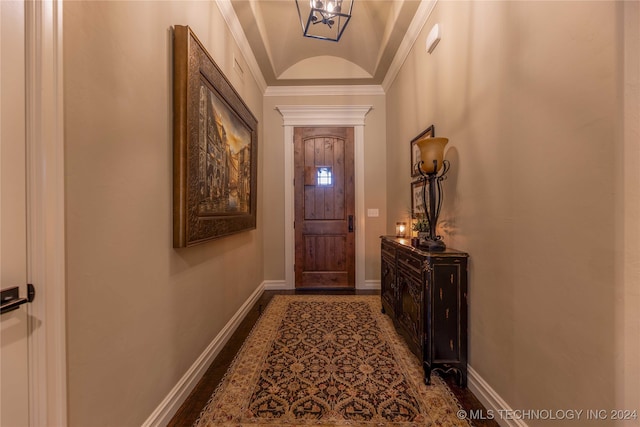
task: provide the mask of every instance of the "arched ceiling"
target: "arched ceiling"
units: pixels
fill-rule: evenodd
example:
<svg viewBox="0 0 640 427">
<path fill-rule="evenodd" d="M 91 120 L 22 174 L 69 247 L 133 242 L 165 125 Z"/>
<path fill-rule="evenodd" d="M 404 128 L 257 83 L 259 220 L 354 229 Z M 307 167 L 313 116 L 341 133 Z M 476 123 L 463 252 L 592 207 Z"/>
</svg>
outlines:
<svg viewBox="0 0 640 427">
<path fill-rule="evenodd" d="M 339 42 L 321 40 L 304 37 L 296 6 L 295 0 L 230 0 L 233 8 L 268 86 L 323 85 L 349 84 L 354 85 L 372 85 L 381 84 L 403 40 L 420 4 L 420 0 L 354 0 L 352 17 Z"/>
</svg>

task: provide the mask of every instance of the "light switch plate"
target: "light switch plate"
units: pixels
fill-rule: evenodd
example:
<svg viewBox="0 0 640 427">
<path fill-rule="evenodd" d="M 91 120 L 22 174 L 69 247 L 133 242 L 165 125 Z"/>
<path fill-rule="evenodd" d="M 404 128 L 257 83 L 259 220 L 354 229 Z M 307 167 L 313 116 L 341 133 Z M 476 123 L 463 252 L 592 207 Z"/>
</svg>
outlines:
<svg viewBox="0 0 640 427">
<path fill-rule="evenodd" d="M 367 212 L 367 216 L 370 217 L 379 217 L 379 209 L 375 208 L 373 209 L 368 209 Z"/>
</svg>

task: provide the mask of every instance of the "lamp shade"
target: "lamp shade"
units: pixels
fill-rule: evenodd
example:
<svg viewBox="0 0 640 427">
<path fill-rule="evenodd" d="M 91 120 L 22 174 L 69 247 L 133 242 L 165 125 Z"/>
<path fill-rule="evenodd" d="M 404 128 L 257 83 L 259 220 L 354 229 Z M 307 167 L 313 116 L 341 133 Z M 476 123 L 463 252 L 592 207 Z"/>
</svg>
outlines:
<svg viewBox="0 0 640 427">
<path fill-rule="evenodd" d="M 420 150 L 420 157 L 422 162 L 421 167 L 422 171 L 428 174 L 433 173 L 437 173 L 443 166 L 444 148 L 448 142 L 448 138 L 436 137 L 427 137 L 416 142 L 416 143 Z M 434 169 L 434 161 L 436 161 L 435 171 Z"/>
</svg>

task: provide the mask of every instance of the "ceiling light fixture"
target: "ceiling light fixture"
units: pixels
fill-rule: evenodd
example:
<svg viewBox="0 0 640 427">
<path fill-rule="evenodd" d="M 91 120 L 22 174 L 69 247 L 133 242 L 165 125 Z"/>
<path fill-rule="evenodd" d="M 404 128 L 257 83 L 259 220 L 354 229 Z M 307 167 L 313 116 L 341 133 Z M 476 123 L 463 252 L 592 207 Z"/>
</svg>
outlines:
<svg viewBox="0 0 640 427">
<path fill-rule="evenodd" d="M 324 40 L 339 41 L 350 19 L 354 0 L 295 0 L 304 36 Z"/>
</svg>

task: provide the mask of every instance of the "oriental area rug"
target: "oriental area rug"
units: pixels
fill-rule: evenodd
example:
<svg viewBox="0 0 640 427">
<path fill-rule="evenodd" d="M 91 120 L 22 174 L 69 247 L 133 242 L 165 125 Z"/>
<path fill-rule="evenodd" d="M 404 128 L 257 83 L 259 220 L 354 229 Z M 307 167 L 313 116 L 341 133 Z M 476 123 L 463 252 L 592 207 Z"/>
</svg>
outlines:
<svg viewBox="0 0 640 427">
<path fill-rule="evenodd" d="M 392 426 L 400 427 L 419 426 L 469 426 L 468 421 L 457 417 L 458 403 L 442 379 L 432 374 L 431 386 L 424 384 L 422 366 L 394 329 L 391 318 L 381 313 L 380 296 L 276 295 L 269 304 L 195 424 L 200 427 L 227 426 Z"/>
</svg>

